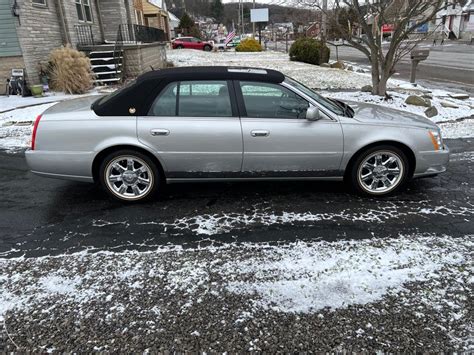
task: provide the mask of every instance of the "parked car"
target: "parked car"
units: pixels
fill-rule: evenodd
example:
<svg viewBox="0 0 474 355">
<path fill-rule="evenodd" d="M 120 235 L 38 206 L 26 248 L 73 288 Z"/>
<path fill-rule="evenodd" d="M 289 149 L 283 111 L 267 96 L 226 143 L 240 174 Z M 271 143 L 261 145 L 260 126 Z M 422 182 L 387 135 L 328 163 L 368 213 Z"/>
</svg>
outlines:
<svg viewBox="0 0 474 355">
<path fill-rule="evenodd" d="M 360 194 L 374 196 L 384 196 L 397 192 L 413 177 L 432 176 L 446 171 L 450 152 L 443 142 L 439 128 L 428 119 L 414 114 L 365 103 L 346 102 L 325 98 L 302 84 L 273 70 L 225 67 L 182 67 L 148 72 L 127 86 L 103 97 L 91 96 L 62 102 L 51 107 L 36 119 L 33 131 L 31 150 L 26 152 L 26 159 L 32 171 L 40 176 L 90 182 L 100 182 L 110 196 L 123 201 L 137 201 L 150 197 L 166 183 L 180 183 L 198 181 L 225 181 L 290 179 L 299 180 L 346 180 Z"/>
<path fill-rule="evenodd" d="M 213 48 L 217 49 L 218 50 L 226 50 L 227 47 L 230 47 L 228 43 L 226 46 L 225 42 L 225 38 L 216 38 L 213 42 Z"/>
<path fill-rule="evenodd" d="M 202 50 L 207 51 L 211 51 L 213 47 L 213 43 L 212 42 L 204 41 L 194 37 L 180 37 L 178 38 L 177 38 L 171 42 L 173 50 L 174 49 L 181 49 L 185 48 Z"/>
</svg>

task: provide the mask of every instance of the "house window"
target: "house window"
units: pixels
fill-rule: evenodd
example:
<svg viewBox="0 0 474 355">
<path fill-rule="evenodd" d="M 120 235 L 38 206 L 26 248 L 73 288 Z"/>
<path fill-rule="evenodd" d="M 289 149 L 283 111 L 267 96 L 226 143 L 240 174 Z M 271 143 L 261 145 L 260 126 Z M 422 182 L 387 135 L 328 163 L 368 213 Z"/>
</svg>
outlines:
<svg viewBox="0 0 474 355">
<path fill-rule="evenodd" d="M 47 6 L 46 0 L 32 0 L 32 4 L 36 6 L 40 6 L 45 7 Z"/>
<path fill-rule="evenodd" d="M 88 22 L 92 22 L 92 13 L 90 4 L 90 0 L 75 0 L 76 9 L 78 16 L 79 21 Z"/>
</svg>

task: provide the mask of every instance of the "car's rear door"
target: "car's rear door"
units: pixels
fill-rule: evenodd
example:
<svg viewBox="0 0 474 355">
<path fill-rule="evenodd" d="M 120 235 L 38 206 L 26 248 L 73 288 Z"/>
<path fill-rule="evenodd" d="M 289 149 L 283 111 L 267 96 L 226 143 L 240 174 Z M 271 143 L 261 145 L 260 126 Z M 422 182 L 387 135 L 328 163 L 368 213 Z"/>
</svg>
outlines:
<svg viewBox="0 0 474 355">
<path fill-rule="evenodd" d="M 232 82 L 224 80 L 206 81 L 178 81 L 169 83 L 158 95 L 151 106 L 148 115 L 139 117 L 137 123 L 137 128 L 139 140 L 153 149 L 165 166 L 167 178 L 213 178 L 227 176 L 238 176 L 241 170 L 243 147 L 242 134 Z"/>
<path fill-rule="evenodd" d="M 279 84 L 256 82 L 243 82 L 236 82 L 236 89 L 240 108 L 244 146 L 244 155 L 242 172 L 244 177 L 247 173 L 254 177 L 256 173 L 264 176 L 289 177 L 307 177 L 337 176 L 341 174 L 339 170 L 343 152 L 343 135 L 342 128 L 339 122 L 326 116 L 317 121 L 310 121 L 305 118 L 309 102 L 289 89 Z"/>
</svg>

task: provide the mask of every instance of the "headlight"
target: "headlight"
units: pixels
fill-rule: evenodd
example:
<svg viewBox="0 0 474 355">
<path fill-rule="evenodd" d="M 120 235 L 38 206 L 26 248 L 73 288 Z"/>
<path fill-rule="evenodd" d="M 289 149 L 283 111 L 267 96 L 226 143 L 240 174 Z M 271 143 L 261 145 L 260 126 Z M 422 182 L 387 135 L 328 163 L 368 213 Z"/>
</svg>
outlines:
<svg viewBox="0 0 474 355">
<path fill-rule="evenodd" d="M 430 130 L 429 133 L 431 140 L 435 150 L 441 150 L 443 147 L 443 143 L 441 133 L 439 129 L 437 130 Z"/>
</svg>

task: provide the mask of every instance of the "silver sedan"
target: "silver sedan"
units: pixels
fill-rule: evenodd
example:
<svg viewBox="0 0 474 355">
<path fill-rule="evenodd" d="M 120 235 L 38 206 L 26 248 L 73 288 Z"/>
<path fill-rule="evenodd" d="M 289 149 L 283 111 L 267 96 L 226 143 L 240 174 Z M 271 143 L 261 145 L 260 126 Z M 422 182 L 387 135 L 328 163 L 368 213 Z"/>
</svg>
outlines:
<svg viewBox="0 0 474 355">
<path fill-rule="evenodd" d="M 47 177 L 101 183 L 111 197 L 124 201 L 136 201 L 149 198 L 165 184 L 197 181 L 288 180 L 344 180 L 362 195 L 385 196 L 397 192 L 413 177 L 433 176 L 446 170 L 450 154 L 436 125 L 424 117 L 375 105 L 340 101 L 323 97 L 300 83 L 274 70 L 224 67 L 190 67 L 154 71 L 144 74 L 127 86 L 107 96 L 79 98 L 54 105 L 37 118 L 34 128 L 31 149 L 26 152 L 27 161 L 33 173 Z"/>
</svg>

